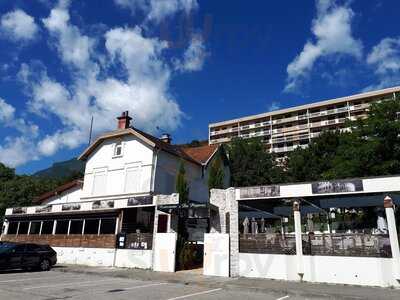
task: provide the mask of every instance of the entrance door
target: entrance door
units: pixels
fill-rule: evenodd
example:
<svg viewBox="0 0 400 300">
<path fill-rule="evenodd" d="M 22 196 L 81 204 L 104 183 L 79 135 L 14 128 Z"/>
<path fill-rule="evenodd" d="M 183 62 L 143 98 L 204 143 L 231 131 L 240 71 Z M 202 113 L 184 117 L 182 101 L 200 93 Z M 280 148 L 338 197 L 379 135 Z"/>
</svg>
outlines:
<svg viewBox="0 0 400 300">
<path fill-rule="evenodd" d="M 154 271 L 169 272 L 175 272 L 175 253 L 177 237 L 177 233 L 156 233 L 155 239 L 154 252 L 154 260 L 153 269 Z"/>
</svg>

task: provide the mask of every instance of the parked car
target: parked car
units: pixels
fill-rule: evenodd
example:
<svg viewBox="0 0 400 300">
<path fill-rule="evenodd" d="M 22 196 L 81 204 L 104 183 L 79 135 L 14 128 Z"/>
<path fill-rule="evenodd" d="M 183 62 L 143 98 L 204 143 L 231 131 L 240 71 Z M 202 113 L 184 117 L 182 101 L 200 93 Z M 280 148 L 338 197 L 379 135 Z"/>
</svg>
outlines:
<svg viewBox="0 0 400 300">
<path fill-rule="evenodd" d="M 47 271 L 51 269 L 51 267 L 55 265 L 57 261 L 57 255 L 55 251 L 48 245 L 41 245 L 29 243 L 22 243 L 0 242 L 0 270 L 11 269 L 23 269 L 30 270 L 35 269 L 43 271 Z"/>
</svg>

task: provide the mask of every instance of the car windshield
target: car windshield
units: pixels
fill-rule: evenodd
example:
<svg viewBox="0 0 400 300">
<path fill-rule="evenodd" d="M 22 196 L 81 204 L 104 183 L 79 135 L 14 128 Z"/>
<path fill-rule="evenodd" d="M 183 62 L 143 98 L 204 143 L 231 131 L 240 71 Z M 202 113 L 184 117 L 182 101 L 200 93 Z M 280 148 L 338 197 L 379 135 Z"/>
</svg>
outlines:
<svg viewBox="0 0 400 300">
<path fill-rule="evenodd" d="M 9 252 L 9 251 L 15 247 L 15 245 L 11 244 L 0 244 L 0 254 Z"/>
</svg>

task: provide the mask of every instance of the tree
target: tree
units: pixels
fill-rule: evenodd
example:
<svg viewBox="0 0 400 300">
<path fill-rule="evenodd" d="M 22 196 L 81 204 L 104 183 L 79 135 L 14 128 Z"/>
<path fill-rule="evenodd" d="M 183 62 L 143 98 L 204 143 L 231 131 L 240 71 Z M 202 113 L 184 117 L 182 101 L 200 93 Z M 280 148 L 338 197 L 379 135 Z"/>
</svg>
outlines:
<svg viewBox="0 0 400 300">
<path fill-rule="evenodd" d="M 256 138 L 252 139 L 234 139 L 227 148 L 227 152 L 231 171 L 231 185 L 237 187 L 242 186 L 263 185 L 273 183 L 284 182 L 283 173 L 280 169 L 274 156 L 273 156 L 266 150 L 265 145 L 260 139 Z"/>
<path fill-rule="evenodd" d="M 209 190 L 214 189 L 212 188 L 220 189 L 224 188 L 224 173 L 222 161 L 220 156 L 218 156 L 212 163 L 210 169 L 210 171 L 208 179 L 208 186 Z"/>
<path fill-rule="evenodd" d="M 189 188 L 186 179 L 185 174 L 186 176 L 186 172 L 183 161 L 182 163 L 181 161 L 179 168 L 176 179 L 176 192 L 180 194 L 179 195 L 180 203 L 188 203 L 189 201 Z"/>
</svg>

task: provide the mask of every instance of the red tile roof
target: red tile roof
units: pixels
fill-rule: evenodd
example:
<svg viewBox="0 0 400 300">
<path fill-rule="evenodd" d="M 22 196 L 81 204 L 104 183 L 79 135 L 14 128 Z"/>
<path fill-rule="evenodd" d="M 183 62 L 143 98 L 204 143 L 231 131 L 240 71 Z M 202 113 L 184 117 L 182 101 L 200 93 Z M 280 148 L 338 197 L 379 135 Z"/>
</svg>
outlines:
<svg viewBox="0 0 400 300">
<path fill-rule="evenodd" d="M 203 145 L 205 146 L 193 147 L 182 147 L 181 150 L 187 155 L 193 159 L 201 163 L 202 164 L 206 164 L 218 149 L 219 145 Z"/>
</svg>

